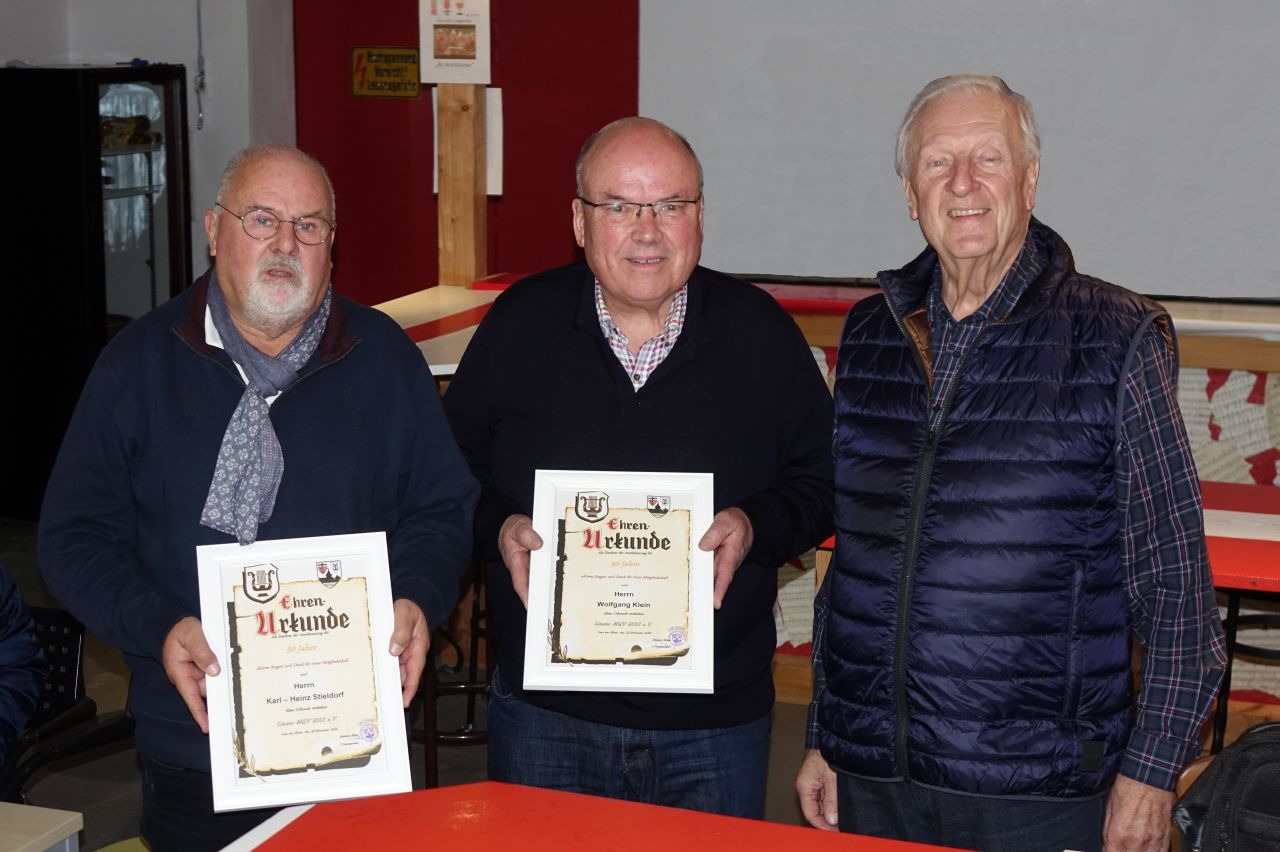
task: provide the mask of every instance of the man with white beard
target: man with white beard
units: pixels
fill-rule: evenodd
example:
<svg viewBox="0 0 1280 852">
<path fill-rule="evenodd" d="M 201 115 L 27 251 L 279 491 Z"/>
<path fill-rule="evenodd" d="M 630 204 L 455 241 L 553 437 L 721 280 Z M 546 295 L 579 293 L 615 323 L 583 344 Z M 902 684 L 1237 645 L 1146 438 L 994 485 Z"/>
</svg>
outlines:
<svg viewBox="0 0 1280 852">
<path fill-rule="evenodd" d="M 264 146 L 240 152 L 227 166 L 214 207 L 203 217 L 215 266 L 178 297 L 127 326 L 105 349 L 85 386 L 46 490 L 38 543 L 45 581 L 61 602 L 104 641 L 121 649 L 132 672 L 130 695 L 143 787 L 142 834 L 153 850 L 221 848 L 272 814 L 270 810 L 213 813 L 204 679 L 222 673 L 200 626 L 195 547 L 208 544 L 379 531 L 387 532 L 396 625 L 387 652 L 398 658 L 405 706 L 413 696 L 425 663 L 431 627 L 445 619 L 457 596 L 457 581 L 470 555 L 472 515 L 478 490 L 451 436 L 430 371 L 416 347 L 387 316 L 338 296 L 330 283 L 336 210 L 332 185 L 322 165 L 294 147 Z"/>
</svg>

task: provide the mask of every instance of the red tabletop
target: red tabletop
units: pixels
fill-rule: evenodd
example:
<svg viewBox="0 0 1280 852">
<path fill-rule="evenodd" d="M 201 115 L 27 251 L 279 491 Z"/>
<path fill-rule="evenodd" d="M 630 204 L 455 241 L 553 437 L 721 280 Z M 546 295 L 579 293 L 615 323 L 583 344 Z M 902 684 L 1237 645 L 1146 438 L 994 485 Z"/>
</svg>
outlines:
<svg viewBox="0 0 1280 852">
<path fill-rule="evenodd" d="M 491 304 L 481 304 L 456 313 L 450 314 L 405 328 L 406 334 L 416 343 L 468 328 L 477 326 L 487 313 Z"/>
<path fill-rule="evenodd" d="M 651 852 L 655 850 L 725 850 L 729 852 L 836 849 L 875 852 L 935 850 L 944 848 L 820 831 L 816 829 L 756 821 L 491 782 L 483 782 L 396 795 L 318 804 L 257 847 L 261 850 L 284 852 L 365 849 L 427 848 L 459 852 L 506 849 L 515 852 L 600 852 Z"/>
<path fill-rule="evenodd" d="M 1268 592 L 1280 592 L 1280 542 L 1264 540 L 1229 538 L 1207 536 L 1206 540 L 1214 586 L 1223 589 L 1254 590 Z"/>
</svg>

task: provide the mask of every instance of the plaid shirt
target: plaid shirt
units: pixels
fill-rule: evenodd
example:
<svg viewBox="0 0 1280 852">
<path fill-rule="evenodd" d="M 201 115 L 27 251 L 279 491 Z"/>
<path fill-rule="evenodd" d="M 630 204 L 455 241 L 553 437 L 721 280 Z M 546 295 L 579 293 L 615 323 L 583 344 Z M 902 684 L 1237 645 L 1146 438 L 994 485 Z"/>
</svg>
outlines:
<svg viewBox="0 0 1280 852">
<path fill-rule="evenodd" d="M 629 352 L 627 336 L 618 328 L 605 304 L 601 286 L 597 280 L 595 284 L 595 301 L 600 327 L 611 348 L 632 381 L 633 389 L 638 391 L 673 348 L 683 328 L 687 303 L 687 282 L 678 292 L 673 300 L 665 322 L 660 332 L 643 343 L 635 356 Z"/>
<path fill-rule="evenodd" d="M 1158 327 L 1148 326 L 1125 378 L 1125 395 L 1115 479 L 1117 499 L 1123 521 L 1123 559 L 1129 615 L 1133 631 L 1146 650 L 1134 726 L 1120 772 L 1134 780 L 1170 791 L 1181 768 L 1201 751 L 1201 729 L 1211 709 L 1226 661 L 1223 633 L 1214 596 L 1204 540 L 1199 481 L 1176 399 L 1177 362 Z M 964 354 L 992 317 L 1005 317 L 1046 262 L 1042 249 L 1029 238 L 1009 274 L 983 306 L 964 320 L 953 321 L 941 298 L 940 278 L 936 278 L 926 301 L 934 366 L 930 416 L 936 423 L 947 388 L 953 383 Z M 814 700 L 809 709 L 806 747 L 818 748 L 817 704 L 827 685 L 822 665 L 829 605 L 826 581 L 816 596 L 813 645 Z"/>
</svg>

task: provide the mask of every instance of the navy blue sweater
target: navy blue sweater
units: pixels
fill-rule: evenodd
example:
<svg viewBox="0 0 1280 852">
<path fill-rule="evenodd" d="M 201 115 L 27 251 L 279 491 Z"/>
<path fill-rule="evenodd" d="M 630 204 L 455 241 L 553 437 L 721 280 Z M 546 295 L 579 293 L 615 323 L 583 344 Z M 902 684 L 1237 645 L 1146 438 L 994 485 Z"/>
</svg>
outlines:
<svg viewBox="0 0 1280 852">
<path fill-rule="evenodd" d="M 165 636 L 180 618 L 199 615 L 195 547 L 234 541 L 233 537 L 200 525 L 199 520 L 225 428 L 245 386 L 225 352 L 204 342 L 206 275 L 191 289 L 126 327 L 105 349 L 88 380 L 70 424 L 47 489 L 39 527 L 39 554 L 46 582 L 58 599 L 104 641 L 122 650 L 132 673 L 130 704 L 137 721 L 137 746 L 147 756 L 179 766 L 208 770 L 208 745 L 161 667 L 160 656 Z M 258 528 L 260 540 L 377 531 L 387 532 L 394 597 L 416 601 L 433 626 L 441 623 L 457 598 L 457 581 L 470 555 L 472 514 L 478 490 L 459 454 L 441 410 L 438 392 L 420 352 L 389 317 L 337 296 L 319 348 L 296 380 L 271 406 L 271 419 L 283 450 L 285 467 L 272 517 Z"/>
</svg>

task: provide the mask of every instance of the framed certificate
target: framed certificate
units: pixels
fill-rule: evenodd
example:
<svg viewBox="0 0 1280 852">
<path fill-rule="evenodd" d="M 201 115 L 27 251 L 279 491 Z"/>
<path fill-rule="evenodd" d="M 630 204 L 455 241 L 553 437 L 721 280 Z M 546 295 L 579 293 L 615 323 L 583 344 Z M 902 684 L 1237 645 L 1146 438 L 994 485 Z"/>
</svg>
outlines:
<svg viewBox="0 0 1280 852">
<path fill-rule="evenodd" d="M 531 555 L 524 677 L 524 689 L 711 693 L 713 689 L 713 555 L 696 547 L 713 518 L 713 474 L 537 470 L 532 523 L 545 544 Z"/>
<path fill-rule="evenodd" d="M 387 652 L 394 622 L 385 534 L 379 533 L 262 541 L 244 547 L 234 544 L 197 547 L 203 630 L 223 669 L 218 676 L 206 678 L 214 810 L 223 811 L 410 791 L 411 783 L 397 659 Z"/>
</svg>

